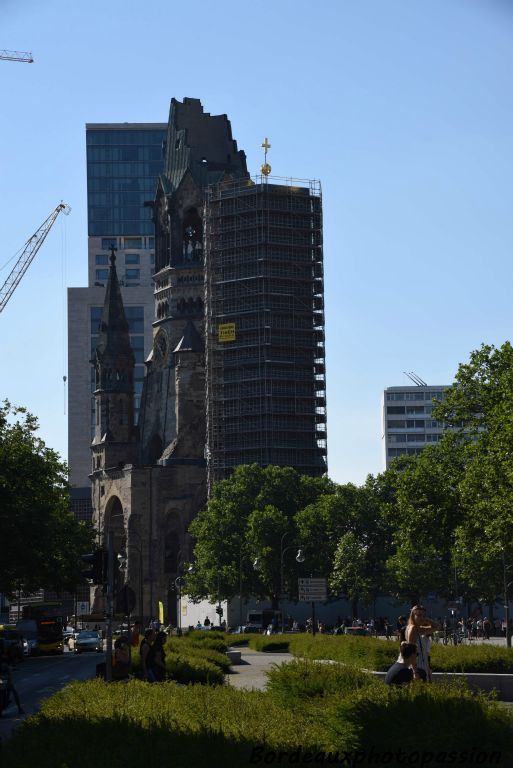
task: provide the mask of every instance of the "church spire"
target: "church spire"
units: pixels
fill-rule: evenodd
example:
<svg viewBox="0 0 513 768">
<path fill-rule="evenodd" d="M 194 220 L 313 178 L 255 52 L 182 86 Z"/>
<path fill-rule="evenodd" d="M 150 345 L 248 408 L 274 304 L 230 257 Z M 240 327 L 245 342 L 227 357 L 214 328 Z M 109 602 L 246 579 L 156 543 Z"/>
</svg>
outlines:
<svg viewBox="0 0 513 768">
<path fill-rule="evenodd" d="M 115 247 L 111 247 L 111 263 L 99 331 L 98 342 L 92 362 L 95 368 L 95 387 L 96 419 L 94 445 L 114 443 L 131 443 L 134 438 L 133 410 L 134 406 L 134 375 L 135 357 L 130 343 L 129 326 L 125 314 L 115 263 Z"/>
<path fill-rule="evenodd" d="M 109 275 L 99 331 L 99 337 L 96 351 L 98 356 L 112 355 L 117 357 L 121 354 L 133 357 L 133 352 L 131 348 L 129 334 L 129 326 L 126 318 L 115 264 L 116 260 L 115 253 L 117 249 L 111 245 L 110 266 Z"/>
</svg>

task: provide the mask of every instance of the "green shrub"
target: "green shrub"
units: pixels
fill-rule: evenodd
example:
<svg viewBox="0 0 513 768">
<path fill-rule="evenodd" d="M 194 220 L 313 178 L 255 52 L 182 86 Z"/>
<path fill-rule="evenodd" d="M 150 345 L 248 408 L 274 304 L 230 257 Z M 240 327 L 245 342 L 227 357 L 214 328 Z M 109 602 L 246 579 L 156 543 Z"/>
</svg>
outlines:
<svg viewBox="0 0 513 768">
<path fill-rule="evenodd" d="M 228 646 L 236 647 L 243 646 L 247 646 L 252 639 L 260 636 L 261 635 L 254 633 L 227 634 L 225 636 L 225 640 Z"/>
<path fill-rule="evenodd" d="M 219 631 L 191 630 L 180 638 L 173 638 L 176 639 L 181 639 L 187 641 L 199 642 L 200 643 L 220 647 L 223 645 L 225 651 L 228 644 L 226 639 L 227 635 L 224 633 Z"/>
<path fill-rule="evenodd" d="M 152 764 L 170 765 L 171 755 L 173 768 L 210 768 L 213 762 L 232 768 L 249 764 L 252 747 L 281 751 L 327 751 L 368 750 L 411 753 L 464 751 L 472 752 L 474 745 L 484 752 L 503 752 L 502 766 L 512 766 L 513 722 L 510 712 L 485 696 L 473 694 L 460 686 L 413 684 L 409 686 L 386 686 L 378 681 L 369 681 L 361 671 L 345 670 L 335 665 L 295 662 L 293 671 L 273 672 L 275 684 L 271 693 L 238 690 L 228 686 L 179 686 L 171 682 L 150 686 L 134 679 L 124 684 L 107 685 L 101 680 L 73 683 L 43 702 L 40 714 L 28 718 L 3 749 L 4 764 L 15 768 L 86 768 L 95 765 L 113 768 L 138 768 L 142 755 L 151 755 Z M 298 677 L 302 673 L 307 691 L 299 703 L 291 707 L 290 697 L 298 694 Z M 459 764 L 479 764 L 470 760 L 466 762 L 460 757 Z M 395 763 L 388 759 L 388 765 L 406 764 L 404 760 Z M 316 675 L 324 679 L 320 686 L 315 679 Z"/>
<path fill-rule="evenodd" d="M 217 666 L 226 674 L 230 671 L 230 661 L 225 652 L 219 652 L 208 647 L 204 647 L 200 644 L 192 644 L 179 643 L 172 640 L 165 647 L 166 654 L 173 653 L 191 659 L 202 659 Z"/>
<path fill-rule="evenodd" d="M 376 671 L 385 671 L 397 660 L 400 644 L 368 637 L 333 636 L 302 634 L 290 636 L 289 649 L 295 656 L 313 659 L 330 659 Z M 446 646 L 434 644 L 431 650 L 432 669 L 436 672 L 470 672 L 513 673 L 513 654 L 505 648 L 482 644 L 471 646 L 462 645 L 456 646 Z"/>
<path fill-rule="evenodd" d="M 282 635 L 271 636 L 259 635 L 255 635 L 249 640 L 249 645 L 253 650 L 260 651 L 274 652 L 275 651 L 289 651 L 289 640 L 288 636 Z"/>
<path fill-rule="evenodd" d="M 184 684 L 193 683 L 202 683 L 219 685 L 224 682 L 224 675 L 230 671 L 230 661 L 226 655 L 192 642 L 187 642 L 185 638 L 173 638 L 167 640 L 164 648 L 166 656 L 165 658 L 166 674 L 168 678 Z M 142 677 L 142 666 L 138 649 L 132 649 L 132 673 L 138 677 Z"/>
<path fill-rule="evenodd" d="M 197 683 L 205 683 L 211 685 L 221 685 L 224 681 L 224 673 L 219 665 L 199 656 L 189 655 L 179 653 L 167 652 L 165 660 L 166 674 L 170 679 L 182 684 Z"/>
<path fill-rule="evenodd" d="M 99 680 L 72 684 L 43 702 L 40 714 L 27 719 L 23 726 L 5 746 L 3 752 L 4 765 L 14 768 L 89 768 L 93 766 L 108 766 L 112 768 L 138 768 L 148 755 L 152 764 L 182 768 L 211 768 L 212 764 L 233 767 L 248 765 L 252 747 L 265 745 L 267 749 L 291 751 L 296 748 L 299 740 L 305 749 L 317 750 L 330 745 L 325 740 L 326 730 L 321 719 L 317 721 L 299 711 L 293 713 L 260 691 L 240 691 L 230 687 L 178 686 L 172 683 L 149 685 L 133 680 L 126 684 L 108 685 Z"/>
<path fill-rule="evenodd" d="M 273 699 L 287 705 L 291 705 L 305 699 L 316 698 L 323 698 L 334 695 L 339 696 L 345 696 L 357 690 L 374 685 L 382 685 L 381 681 L 372 675 L 357 668 L 338 664 L 323 663 L 319 661 L 298 660 L 275 666 L 267 673 L 268 680 L 266 689 Z"/>
<path fill-rule="evenodd" d="M 431 685 L 414 683 L 408 686 L 369 686 L 355 691 L 344 699 L 332 699 L 325 716 L 327 728 L 331 729 L 334 739 L 341 722 L 349 722 L 361 735 L 359 748 L 395 752 L 400 748 L 407 752 L 444 752 L 470 750 L 475 747 L 482 751 L 501 751 L 504 756 L 504 765 L 511 765 L 513 737 L 513 721 L 509 712 L 484 695 L 476 695 L 459 684 Z"/>
<path fill-rule="evenodd" d="M 431 661 L 433 671 L 448 672 L 491 672 L 507 674 L 513 674 L 513 653 L 506 648 L 483 644 L 450 646 L 445 646 L 436 644 L 431 647 Z"/>
</svg>

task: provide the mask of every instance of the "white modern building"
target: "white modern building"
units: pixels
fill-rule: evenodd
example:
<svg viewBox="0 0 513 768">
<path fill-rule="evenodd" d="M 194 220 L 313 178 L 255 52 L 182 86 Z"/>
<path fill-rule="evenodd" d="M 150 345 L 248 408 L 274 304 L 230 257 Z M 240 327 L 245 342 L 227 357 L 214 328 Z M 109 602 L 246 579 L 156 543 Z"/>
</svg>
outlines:
<svg viewBox="0 0 513 768">
<path fill-rule="evenodd" d="M 442 437 L 444 430 L 444 423 L 435 420 L 432 416 L 433 407 L 436 402 L 444 399 L 444 394 L 449 385 L 425 386 L 417 386 L 391 387 L 384 389 L 382 404 L 382 420 L 383 464 L 386 469 L 392 460 L 403 455 L 415 455 L 419 453 L 427 446 L 438 442 Z"/>
</svg>

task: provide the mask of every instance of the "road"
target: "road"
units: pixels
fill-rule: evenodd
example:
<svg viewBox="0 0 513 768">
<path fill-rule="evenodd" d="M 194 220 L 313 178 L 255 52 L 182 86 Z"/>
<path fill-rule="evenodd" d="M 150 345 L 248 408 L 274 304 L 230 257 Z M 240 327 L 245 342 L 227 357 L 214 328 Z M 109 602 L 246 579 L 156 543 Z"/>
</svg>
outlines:
<svg viewBox="0 0 513 768">
<path fill-rule="evenodd" d="M 21 700 L 21 704 L 27 715 L 33 714 L 38 711 L 40 702 L 60 689 L 73 680 L 85 680 L 94 677 L 97 663 L 105 661 L 105 653 L 84 653 L 76 655 L 66 650 L 62 656 L 50 656 L 27 658 L 13 670 L 13 682 Z M 12 700 L 9 705 L 4 711 L 0 720 L 0 737 L 5 738 L 17 727 L 24 717 L 18 715 L 16 706 Z"/>
</svg>

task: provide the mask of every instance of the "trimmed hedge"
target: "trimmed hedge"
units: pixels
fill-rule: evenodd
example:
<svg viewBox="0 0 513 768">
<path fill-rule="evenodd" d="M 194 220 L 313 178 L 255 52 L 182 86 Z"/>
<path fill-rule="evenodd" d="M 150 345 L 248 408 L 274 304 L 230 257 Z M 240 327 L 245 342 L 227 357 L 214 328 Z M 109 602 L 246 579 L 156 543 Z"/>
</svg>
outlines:
<svg viewBox="0 0 513 768">
<path fill-rule="evenodd" d="M 335 695 L 344 696 L 360 689 L 372 686 L 382 686 L 381 680 L 359 668 L 308 660 L 296 660 L 287 663 L 273 666 L 267 674 L 268 680 L 266 689 L 273 699 L 288 706 L 295 705 L 302 702 L 306 699 L 325 698 Z"/>
<path fill-rule="evenodd" d="M 150 686 L 134 679 L 123 685 L 106 683 L 98 680 L 72 684 L 43 702 L 40 714 L 29 718 L 5 746 L 2 756 L 6 766 L 34 768 L 90 768 L 94 766 L 108 766 L 112 768 L 140 768 L 141 760 L 157 765 L 178 768 L 210 768 L 214 765 L 223 765 L 229 768 L 247 765 L 253 747 L 264 745 L 269 749 L 294 750 L 300 738 L 305 748 L 317 749 L 325 741 L 325 729 L 322 721 L 316 722 L 307 713 L 291 712 L 260 691 L 240 691 L 228 686 L 217 687 L 195 686 L 180 687 L 173 683 Z"/>
<path fill-rule="evenodd" d="M 360 751 L 418 753 L 458 752 L 454 764 L 484 764 L 462 757 L 463 751 L 502 752 L 502 760 L 495 765 L 510 766 L 513 761 L 513 719 L 510 712 L 486 697 L 470 693 L 459 686 L 431 686 L 420 683 L 404 686 L 388 686 L 367 679 L 361 671 L 337 669 L 335 665 L 296 662 L 288 672 L 275 673 L 275 684 L 269 693 L 237 690 L 231 687 L 179 686 L 171 682 L 150 686 L 134 679 L 123 685 L 109 685 L 100 680 L 73 683 L 43 702 L 40 714 L 28 718 L 3 749 L 4 765 L 19 768 L 89 768 L 94 765 L 116 768 L 139 768 L 142 756 L 151 756 L 151 763 L 178 768 L 211 768 L 213 762 L 230 768 L 260 762 L 251 758 L 254 748 L 263 756 L 262 764 L 278 761 L 264 759 L 271 751 L 292 753 Z M 300 700 L 295 696 L 304 681 L 307 692 Z M 315 680 L 316 674 L 324 677 L 320 687 Z M 370 764 L 359 758 L 357 765 Z M 390 759 L 383 764 L 398 765 Z"/>
<path fill-rule="evenodd" d="M 257 651 L 277 652 L 289 650 L 289 641 L 286 635 L 267 636 L 261 635 L 255 635 L 250 639 L 249 644 L 250 648 Z"/>
<path fill-rule="evenodd" d="M 167 678 L 183 684 L 194 683 L 201 683 L 215 685 L 221 685 L 224 681 L 224 675 L 230 671 L 230 662 L 227 656 L 219 651 L 209 647 L 209 643 L 201 643 L 194 638 L 184 637 L 170 637 L 166 642 L 164 648 L 166 656 L 165 661 Z M 132 671 L 137 676 L 141 676 L 142 670 L 139 649 L 132 648 Z M 213 638 L 212 642 L 217 647 L 226 647 L 223 642 Z"/>
<path fill-rule="evenodd" d="M 289 651 L 296 656 L 313 659 L 330 659 L 376 671 L 385 671 L 396 661 L 399 650 L 399 643 L 367 637 L 335 636 L 302 634 L 283 637 L 283 642 L 287 642 Z M 472 672 L 513 674 L 513 653 L 506 648 L 483 644 L 471 646 L 445 646 L 433 643 L 431 650 L 432 668 L 434 672 Z M 259 650 L 272 650 L 265 641 L 274 641 L 272 636 L 264 639 Z"/>
</svg>

